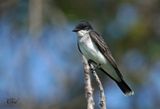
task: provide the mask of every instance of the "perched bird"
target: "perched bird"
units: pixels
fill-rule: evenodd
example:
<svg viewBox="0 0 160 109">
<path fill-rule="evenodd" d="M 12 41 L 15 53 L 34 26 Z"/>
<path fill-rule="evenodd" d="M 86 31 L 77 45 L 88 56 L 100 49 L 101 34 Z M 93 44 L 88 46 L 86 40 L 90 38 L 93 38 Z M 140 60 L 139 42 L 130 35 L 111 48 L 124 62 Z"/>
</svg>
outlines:
<svg viewBox="0 0 160 109">
<path fill-rule="evenodd" d="M 110 50 L 109 49 L 103 38 L 95 31 L 94 31 L 92 27 L 89 23 L 90 22 L 85 21 L 81 21 L 73 30 L 73 32 L 76 32 L 78 37 L 78 48 L 81 53 L 88 61 L 88 63 L 94 65 L 94 67 L 99 69 L 109 76 L 112 80 L 114 80 L 125 95 L 129 96 L 134 94 L 134 91 L 128 86 L 124 80 L 122 75 L 119 69 L 118 68 L 114 58 L 113 57 Z"/>
</svg>

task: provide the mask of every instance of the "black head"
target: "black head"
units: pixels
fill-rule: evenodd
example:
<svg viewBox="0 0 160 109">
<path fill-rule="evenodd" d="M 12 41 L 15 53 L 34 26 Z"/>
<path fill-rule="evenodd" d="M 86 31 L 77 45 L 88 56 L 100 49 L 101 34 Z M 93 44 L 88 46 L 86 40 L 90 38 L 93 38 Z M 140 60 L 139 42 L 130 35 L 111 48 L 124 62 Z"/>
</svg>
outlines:
<svg viewBox="0 0 160 109">
<path fill-rule="evenodd" d="M 92 30 L 93 29 L 91 25 L 90 26 L 89 22 L 85 21 L 82 21 L 71 31 L 76 32 L 77 32 L 81 30 Z"/>
</svg>

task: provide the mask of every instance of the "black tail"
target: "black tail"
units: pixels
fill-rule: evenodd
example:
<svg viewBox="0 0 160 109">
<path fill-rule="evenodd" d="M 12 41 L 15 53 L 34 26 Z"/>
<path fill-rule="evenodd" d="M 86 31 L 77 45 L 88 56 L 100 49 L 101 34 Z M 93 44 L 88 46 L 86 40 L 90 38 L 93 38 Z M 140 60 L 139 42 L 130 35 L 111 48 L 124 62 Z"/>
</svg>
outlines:
<svg viewBox="0 0 160 109">
<path fill-rule="evenodd" d="M 119 81 L 121 82 L 116 82 L 119 87 L 126 96 L 130 96 L 134 94 L 134 90 L 133 92 L 130 87 L 126 84 L 124 80 Z"/>
</svg>

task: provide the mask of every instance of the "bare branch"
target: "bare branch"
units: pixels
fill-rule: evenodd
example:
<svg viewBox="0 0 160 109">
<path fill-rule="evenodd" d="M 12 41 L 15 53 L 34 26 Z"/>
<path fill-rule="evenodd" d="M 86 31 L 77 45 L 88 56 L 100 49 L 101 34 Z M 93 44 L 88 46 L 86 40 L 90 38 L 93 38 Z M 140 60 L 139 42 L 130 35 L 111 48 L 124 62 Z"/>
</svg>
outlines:
<svg viewBox="0 0 160 109">
<path fill-rule="evenodd" d="M 106 102 L 104 90 L 101 82 L 97 74 L 93 65 L 91 63 L 91 68 L 93 72 L 93 74 L 98 84 L 98 85 L 100 92 L 100 109 L 106 109 Z"/>
<path fill-rule="evenodd" d="M 90 67 L 86 58 L 83 56 L 84 71 L 84 75 L 85 89 L 85 96 L 87 100 L 87 109 L 94 109 L 94 105 L 95 105 L 93 97 L 93 89 L 91 85 L 90 69 Z"/>
</svg>

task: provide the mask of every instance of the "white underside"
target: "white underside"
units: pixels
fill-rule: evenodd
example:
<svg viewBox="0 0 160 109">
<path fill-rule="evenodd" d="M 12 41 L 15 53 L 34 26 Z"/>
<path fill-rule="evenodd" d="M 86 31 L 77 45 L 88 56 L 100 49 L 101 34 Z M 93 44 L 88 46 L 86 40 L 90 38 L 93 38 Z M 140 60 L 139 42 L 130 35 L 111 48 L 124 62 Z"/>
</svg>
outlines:
<svg viewBox="0 0 160 109">
<path fill-rule="evenodd" d="M 82 30 L 78 32 L 79 40 L 79 45 L 80 49 L 83 54 L 87 59 L 91 59 L 92 60 L 98 64 L 101 64 L 101 68 L 104 70 L 111 76 L 117 80 L 120 80 L 119 76 L 117 74 L 114 69 L 108 61 L 104 56 L 98 49 L 95 44 L 94 44 L 89 36 L 88 32 L 83 30 Z"/>
</svg>

